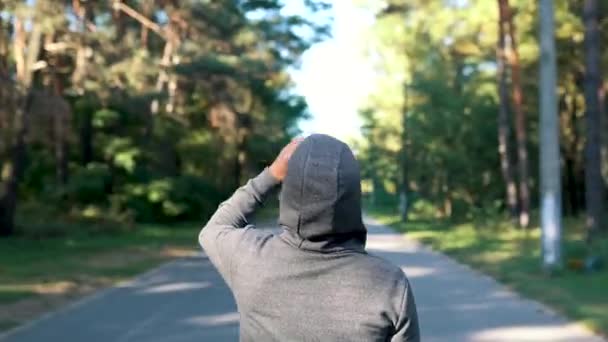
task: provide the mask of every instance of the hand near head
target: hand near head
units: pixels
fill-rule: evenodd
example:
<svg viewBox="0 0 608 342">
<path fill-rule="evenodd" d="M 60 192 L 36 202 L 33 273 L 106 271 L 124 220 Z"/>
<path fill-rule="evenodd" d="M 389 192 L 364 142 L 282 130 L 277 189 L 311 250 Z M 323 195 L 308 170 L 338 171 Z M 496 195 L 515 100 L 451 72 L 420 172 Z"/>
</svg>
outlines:
<svg viewBox="0 0 608 342">
<path fill-rule="evenodd" d="M 272 175 L 278 180 L 282 182 L 287 173 L 288 165 L 289 160 L 294 152 L 298 146 L 303 140 L 303 138 L 297 138 L 293 140 L 283 148 L 273 163 L 270 165 L 269 170 Z"/>
</svg>

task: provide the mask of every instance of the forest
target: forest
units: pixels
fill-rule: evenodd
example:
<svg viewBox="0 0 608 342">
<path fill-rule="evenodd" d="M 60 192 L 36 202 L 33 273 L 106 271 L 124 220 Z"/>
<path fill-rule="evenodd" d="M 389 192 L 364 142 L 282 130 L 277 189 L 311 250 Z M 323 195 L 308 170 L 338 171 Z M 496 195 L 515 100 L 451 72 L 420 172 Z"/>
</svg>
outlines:
<svg viewBox="0 0 608 342">
<path fill-rule="evenodd" d="M 241 183 L 269 163 L 280 146 L 298 134 L 298 123 L 309 115 L 305 99 L 296 93 L 288 69 L 297 66 L 307 48 L 329 37 L 329 26 L 301 15 L 286 15 L 281 1 L 190 1 L 168 0 L 109 1 L 3 0 L 0 4 L 0 170 L 0 235 L 59 236 L 70 222 L 102 227 L 127 226 L 136 222 L 171 222 L 203 220 Z M 376 72 L 372 91 L 361 106 L 362 136 L 354 143 L 361 162 L 368 202 L 376 206 L 399 207 L 404 221 L 411 214 L 456 221 L 505 215 L 523 229 L 538 221 L 541 133 L 539 92 L 541 63 L 538 20 L 539 4 L 527 1 L 503 0 L 357 1 L 353 3 L 375 17 L 360 39 L 363 53 Z M 565 0 L 555 3 L 555 32 L 557 59 L 557 102 L 559 133 L 559 171 L 563 215 L 584 218 L 588 241 L 597 232 L 605 231 L 606 186 L 608 178 L 608 118 L 602 67 L 608 56 L 603 48 L 608 38 L 605 2 Z M 329 3 L 304 1 L 310 18 L 331 8 Z"/>
<path fill-rule="evenodd" d="M 41 0 L 33 1 L 1 0 L 0 8 L 0 235 L 20 234 L 42 236 L 60 235 L 69 223 L 93 224 L 102 228 L 140 222 L 202 221 L 244 180 L 271 161 L 277 151 L 297 133 L 297 122 L 307 115 L 305 101 L 292 91 L 292 82 L 287 70 L 310 45 L 327 35 L 327 27 L 316 24 L 303 17 L 283 14 L 281 1 L 225 1 L 135 0 L 131 1 Z M 328 4 L 306 0 L 305 5 L 310 13 L 327 10 Z"/>
<path fill-rule="evenodd" d="M 465 220 L 480 216 L 507 215 L 521 228 L 529 227 L 539 208 L 541 127 L 539 90 L 540 86 L 539 3 L 535 1 L 500 0 L 439 1 L 359 1 L 377 15 L 365 39 L 365 50 L 378 75 L 375 91 L 366 100 L 361 112 L 364 121 L 361 145 L 364 170 L 373 193 L 371 200 L 377 204 L 400 205 L 403 218 L 416 213 L 438 218 Z M 606 1 L 555 1 L 555 34 L 557 57 L 557 118 L 559 126 L 559 166 L 563 214 L 570 217 L 585 217 L 588 232 L 606 231 L 606 186 L 608 179 L 608 115 L 605 98 L 608 83 L 603 79 L 602 67 L 608 62 L 608 22 Z"/>
<path fill-rule="evenodd" d="M 370 94 L 361 104 L 362 136 L 356 143 L 364 177 L 363 185 L 368 212 L 385 223 L 432 248 L 497 280 L 526 297 L 535 299 L 603 334 L 608 334 L 608 303 L 606 294 L 608 250 L 608 114 L 606 70 L 608 63 L 608 2 L 599 0 L 389 0 L 383 1 L 359 0 L 355 3 L 375 17 L 360 39 L 363 54 L 372 65 L 376 77 Z"/>
</svg>

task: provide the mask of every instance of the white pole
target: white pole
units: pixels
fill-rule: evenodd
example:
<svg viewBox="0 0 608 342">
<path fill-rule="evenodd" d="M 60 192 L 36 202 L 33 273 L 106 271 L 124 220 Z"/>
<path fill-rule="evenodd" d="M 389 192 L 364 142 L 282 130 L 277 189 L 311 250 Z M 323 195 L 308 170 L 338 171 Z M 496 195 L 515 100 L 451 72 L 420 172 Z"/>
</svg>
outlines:
<svg viewBox="0 0 608 342">
<path fill-rule="evenodd" d="M 557 270 L 562 267 L 561 254 L 561 232 L 562 228 L 561 205 L 561 186 L 559 140 L 559 132 L 556 89 L 557 85 L 556 76 L 557 78 L 554 26 L 554 11 L 553 0 L 540 0 L 540 47 L 541 51 L 540 62 L 540 165 L 542 248 L 543 268 L 549 272 Z"/>
</svg>

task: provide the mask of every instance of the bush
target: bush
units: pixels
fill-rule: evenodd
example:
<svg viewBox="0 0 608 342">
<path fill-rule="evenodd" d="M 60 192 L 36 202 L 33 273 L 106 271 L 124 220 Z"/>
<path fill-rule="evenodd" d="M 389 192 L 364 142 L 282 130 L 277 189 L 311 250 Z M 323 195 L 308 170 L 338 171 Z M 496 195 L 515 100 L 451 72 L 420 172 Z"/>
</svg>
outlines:
<svg viewBox="0 0 608 342">
<path fill-rule="evenodd" d="M 61 215 L 61 211 L 55 206 L 50 206 L 45 203 L 37 201 L 28 201 L 20 204 L 17 209 L 16 216 L 16 221 L 18 229 L 18 233 L 30 237 L 40 238 L 64 235 L 67 233 L 68 227 L 58 220 Z"/>
<path fill-rule="evenodd" d="M 209 217 L 223 198 L 222 194 L 216 189 L 200 178 L 191 176 L 177 176 L 179 177 L 158 179 L 145 184 L 127 185 L 121 193 L 113 196 L 112 201 L 118 206 L 132 211 L 136 220 L 140 222 L 148 222 L 157 221 L 170 222 L 182 220 L 202 220 Z"/>
<path fill-rule="evenodd" d="M 107 202 L 107 194 L 111 187 L 112 176 L 109 168 L 107 165 L 98 163 L 90 163 L 87 167 L 77 169 L 71 177 L 65 189 L 65 195 L 70 202 L 75 202 L 81 204 L 103 203 Z"/>
<path fill-rule="evenodd" d="M 133 229 L 133 218 L 129 211 L 118 212 L 112 207 L 108 208 L 103 206 L 87 205 L 82 207 L 78 206 L 74 206 L 68 211 L 63 210 L 56 206 L 50 206 L 46 203 L 38 201 L 29 201 L 21 204 L 18 209 L 17 214 L 17 224 L 20 234 L 32 238 L 42 238 L 62 236 L 70 234 L 109 233 L 115 233 Z"/>
<path fill-rule="evenodd" d="M 134 222 L 173 222 L 189 220 L 205 220 L 213 213 L 226 194 L 201 178 L 188 175 L 155 179 L 148 182 L 143 181 L 122 183 L 120 178 L 112 175 L 112 170 L 106 164 L 92 163 L 86 167 L 75 169 L 66 186 L 53 188 L 44 196 L 31 196 L 19 209 L 18 222 L 24 235 L 39 237 L 57 236 L 72 233 L 73 229 L 89 232 L 111 232 L 129 229 Z"/>
</svg>

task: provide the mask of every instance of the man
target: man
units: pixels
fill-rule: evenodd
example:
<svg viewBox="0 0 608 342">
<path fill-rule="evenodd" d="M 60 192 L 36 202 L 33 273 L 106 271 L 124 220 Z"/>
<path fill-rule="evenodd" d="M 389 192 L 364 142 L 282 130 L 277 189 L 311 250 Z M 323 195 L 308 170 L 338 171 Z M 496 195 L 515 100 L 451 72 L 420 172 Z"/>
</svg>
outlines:
<svg viewBox="0 0 608 342">
<path fill-rule="evenodd" d="M 361 217 L 361 195 L 359 167 L 351 151 L 346 144 L 326 135 L 313 135 L 303 140 L 295 140 L 284 148 L 272 165 L 237 191 L 232 197 L 222 204 L 200 233 L 199 240 L 206 253 L 232 290 L 240 313 L 240 341 L 420 341 L 417 314 L 411 288 L 405 275 L 401 269 L 380 258 L 367 254 L 364 250 L 367 232 Z M 268 231 L 256 230 L 247 220 L 263 202 L 265 197 L 282 182 L 279 222 L 283 231 L 276 235 Z"/>
</svg>

